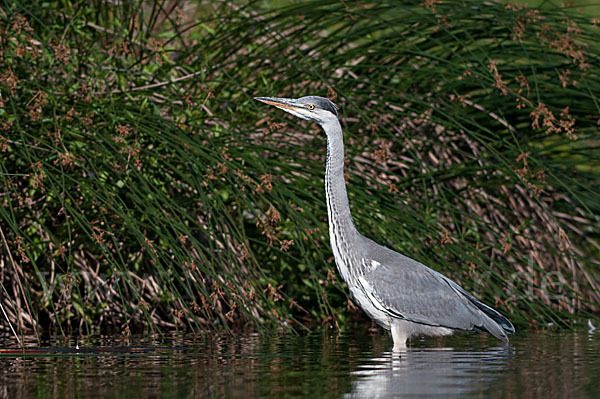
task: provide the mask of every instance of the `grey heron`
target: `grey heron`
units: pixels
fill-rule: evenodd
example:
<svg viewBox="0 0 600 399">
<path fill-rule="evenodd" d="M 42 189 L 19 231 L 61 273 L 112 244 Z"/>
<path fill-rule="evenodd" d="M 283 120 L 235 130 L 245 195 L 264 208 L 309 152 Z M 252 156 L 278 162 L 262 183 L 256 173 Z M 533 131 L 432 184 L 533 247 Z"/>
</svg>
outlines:
<svg viewBox="0 0 600 399">
<path fill-rule="evenodd" d="M 343 135 L 336 107 L 329 99 L 315 96 L 308 96 L 296 99 L 260 97 L 254 99 L 283 110 L 299 118 L 319 123 L 327 137 L 327 155 L 325 179 L 325 187 L 331 246 L 339 273 L 348 286 L 352 298 L 376 323 L 391 332 L 394 352 L 406 348 L 406 342 L 410 337 L 419 335 L 438 336 L 449 335 L 457 331 L 488 331 L 507 345 L 508 335 L 514 333 L 514 328 L 508 319 L 495 310 L 479 301 L 453 281 L 419 262 L 379 244 L 359 233 L 355 226 L 351 215 L 344 176 L 344 152 Z"/>
</svg>

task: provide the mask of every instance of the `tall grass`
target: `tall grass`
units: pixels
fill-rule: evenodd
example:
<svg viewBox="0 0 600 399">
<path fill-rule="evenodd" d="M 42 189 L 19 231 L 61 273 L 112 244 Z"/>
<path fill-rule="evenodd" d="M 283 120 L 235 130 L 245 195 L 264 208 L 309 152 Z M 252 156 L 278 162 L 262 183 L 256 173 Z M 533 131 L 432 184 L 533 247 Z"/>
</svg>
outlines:
<svg viewBox="0 0 600 399">
<path fill-rule="evenodd" d="M 347 170 L 351 207 L 361 232 L 454 278 L 475 295 L 506 313 L 517 324 L 534 326 L 563 325 L 598 312 L 599 199 L 598 94 L 600 88 L 597 21 L 569 9 L 534 9 L 473 1 L 355 2 L 317 1 L 264 10 L 264 2 L 200 4 L 156 0 L 144 2 L 64 2 L 36 7 L 10 1 L 0 11 L 1 44 L 0 178 L 2 182 L 0 300 L 18 331 L 91 332 L 101 329 L 265 329 L 318 324 L 347 325 L 351 315 L 361 315 L 347 300 L 345 288 L 335 272 L 328 242 L 323 187 L 325 139 L 319 129 L 259 106 L 251 99 L 257 95 L 293 97 L 310 94 L 328 96 L 340 105 L 346 140 Z"/>
</svg>

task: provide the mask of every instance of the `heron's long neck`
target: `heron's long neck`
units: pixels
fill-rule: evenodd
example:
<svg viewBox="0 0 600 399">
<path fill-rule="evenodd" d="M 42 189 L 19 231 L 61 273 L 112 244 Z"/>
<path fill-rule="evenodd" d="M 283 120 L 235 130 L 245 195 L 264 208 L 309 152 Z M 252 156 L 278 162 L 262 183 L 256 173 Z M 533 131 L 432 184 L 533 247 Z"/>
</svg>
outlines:
<svg viewBox="0 0 600 399">
<path fill-rule="evenodd" d="M 350 210 L 344 175 L 344 148 L 342 131 L 339 122 L 335 120 L 322 126 L 327 136 L 327 159 L 325 179 L 325 186 L 329 223 L 330 239 L 336 262 L 344 280 L 348 281 L 348 267 L 353 264 L 350 252 L 355 248 L 355 244 L 358 234 L 353 222 Z"/>
</svg>

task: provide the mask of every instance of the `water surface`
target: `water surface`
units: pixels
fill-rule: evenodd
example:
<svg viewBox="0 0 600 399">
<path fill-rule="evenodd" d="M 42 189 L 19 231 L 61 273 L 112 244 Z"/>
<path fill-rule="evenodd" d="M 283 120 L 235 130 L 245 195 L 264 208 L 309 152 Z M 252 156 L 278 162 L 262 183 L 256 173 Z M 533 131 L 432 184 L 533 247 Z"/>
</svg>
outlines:
<svg viewBox="0 0 600 399">
<path fill-rule="evenodd" d="M 513 337 L 509 347 L 499 347 L 496 340 L 486 335 L 467 335 L 437 339 L 413 340 L 411 349 L 399 354 L 391 353 L 391 340 L 384 334 L 361 331 L 352 334 L 316 333 L 302 336 L 288 335 L 272 337 L 253 335 L 238 337 L 217 337 L 210 333 L 199 335 L 175 335 L 135 337 L 103 336 L 74 339 L 55 339 L 41 344 L 48 348 L 31 354 L 16 353 L 0 354 L 0 398 L 128 397 L 165 398 L 212 397 L 409 398 L 530 398 L 600 398 L 600 336 L 584 332 L 523 334 Z M 13 339 L 0 337 L 0 348 L 15 347 Z"/>
</svg>

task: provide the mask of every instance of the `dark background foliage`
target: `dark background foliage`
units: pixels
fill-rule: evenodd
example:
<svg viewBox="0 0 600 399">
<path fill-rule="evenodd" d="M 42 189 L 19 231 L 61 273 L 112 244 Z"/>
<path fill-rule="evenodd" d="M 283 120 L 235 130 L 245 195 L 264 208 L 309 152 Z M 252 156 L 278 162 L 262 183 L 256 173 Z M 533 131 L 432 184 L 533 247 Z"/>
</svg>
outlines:
<svg viewBox="0 0 600 399">
<path fill-rule="evenodd" d="M 345 131 L 349 195 L 357 227 L 366 235 L 447 274 L 484 301 L 495 306 L 521 327 L 569 326 L 598 312 L 599 196 L 598 108 L 599 76 L 598 19 L 573 9 L 528 7 L 471 1 L 317 1 L 265 8 L 264 2 L 214 3 L 165 1 L 101 2 L 5 2 L 0 11 L 0 170 L 1 192 L 0 299 L 9 319 L 20 331 L 89 332 L 99 329 L 210 328 L 227 329 L 346 325 L 363 314 L 351 304 L 334 267 L 329 245 L 323 187 L 325 138 L 319 129 L 252 101 L 254 96 L 326 95 L 339 105 Z"/>
</svg>

